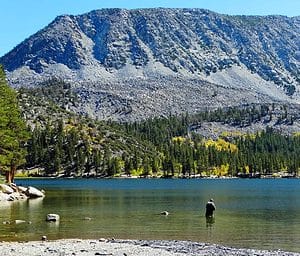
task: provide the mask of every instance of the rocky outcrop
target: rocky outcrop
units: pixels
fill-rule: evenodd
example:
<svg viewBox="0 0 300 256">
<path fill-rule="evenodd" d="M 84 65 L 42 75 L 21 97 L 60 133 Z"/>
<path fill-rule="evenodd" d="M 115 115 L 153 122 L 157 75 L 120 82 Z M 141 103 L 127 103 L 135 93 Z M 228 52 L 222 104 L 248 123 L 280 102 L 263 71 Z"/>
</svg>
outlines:
<svg viewBox="0 0 300 256">
<path fill-rule="evenodd" d="M 14 184 L 7 185 L 5 184 L 0 184 L 0 202 L 3 201 L 14 201 L 25 200 L 33 198 L 43 197 L 45 196 L 44 192 L 37 189 L 38 188 L 30 187 L 26 188 L 22 186 L 18 186 Z"/>
</svg>

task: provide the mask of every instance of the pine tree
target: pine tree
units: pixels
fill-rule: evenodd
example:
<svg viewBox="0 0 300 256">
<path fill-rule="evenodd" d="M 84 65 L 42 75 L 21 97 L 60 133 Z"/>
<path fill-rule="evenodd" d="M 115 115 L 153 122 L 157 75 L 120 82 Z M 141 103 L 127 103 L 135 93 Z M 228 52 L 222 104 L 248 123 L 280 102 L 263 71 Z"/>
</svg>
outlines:
<svg viewBox="0 0 300 256">
<path fill-rule="evenodd" d="M 25 149 L 25 144 L 29 137 L 25 122 L 21 119 L 21 113 L 18 104 L 17 97 L 17 93 L 11 88 L 10 88 L 5 79 L 5 74 L 1 65 L 0 68 L 0 139 L 0 167 L 6 171 L 6 180 L 9 184 L 14 181 L 14 177 L 17 167 L 25 163 L 26 150 Z"/>
</svg>

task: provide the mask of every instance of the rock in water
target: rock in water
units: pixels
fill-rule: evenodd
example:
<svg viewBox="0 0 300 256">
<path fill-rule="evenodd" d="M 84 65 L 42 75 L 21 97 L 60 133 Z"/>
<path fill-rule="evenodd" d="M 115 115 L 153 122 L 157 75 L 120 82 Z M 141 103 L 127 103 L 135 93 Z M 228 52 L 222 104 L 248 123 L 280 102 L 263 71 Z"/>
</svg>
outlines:
<svg viewBox="0 0 300 256">
<path fill-rule="evenodd" d="M 168 211 L 164 211 L 159 214 L 167 216 L 169 215 L 169 212 Z"/>
<path fill-rule="evenodd" d="M 26 191 L 26 195 L 30 198 L 44 197 L 44 193 L 36 188 L 29 186 Z"/>
<path fill-rule="evenodd" d="M 56 222 L 60 220 L 60 216 L 57 214 L 47 214 L 46 219 L 46 221 L 51 222 Z"/>
<path fill-rule="evenodd" d="M 24 220 L 15 220 L 15 224 L 22 224 L 27 222 Z"/>
</svg>

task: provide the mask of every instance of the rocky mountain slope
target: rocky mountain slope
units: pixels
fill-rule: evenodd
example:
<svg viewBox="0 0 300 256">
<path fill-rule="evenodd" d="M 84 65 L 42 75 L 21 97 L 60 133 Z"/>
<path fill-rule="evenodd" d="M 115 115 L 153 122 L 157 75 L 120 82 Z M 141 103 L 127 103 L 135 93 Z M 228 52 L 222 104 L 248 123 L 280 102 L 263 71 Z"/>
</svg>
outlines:
<svg viewBox="0 0 300 256">
<path fill-rule="evenodd" d="M 233 16 L 223 15 L 200 9 L 165 9 L 159 8 L 130 10 L 118 9 L 104 9 L 77 16 L 66 15 L 57 17 L 52 23 L 20 44 L 0 59 L 7 72 L 9 82 L 14 86 L 38 86 L 43 82 L 54 77 L 71 83 L 73 92 L 78 96 L 76 104 L 66 104 L 68 109 L 100 119 L 133 120 L 172 113 L 191 112 L 204 109 L 253 103 L 268 103 L 273 102 L 298 105 L 300 98 L 300 17 L 266 16 Z"/>
</svg>

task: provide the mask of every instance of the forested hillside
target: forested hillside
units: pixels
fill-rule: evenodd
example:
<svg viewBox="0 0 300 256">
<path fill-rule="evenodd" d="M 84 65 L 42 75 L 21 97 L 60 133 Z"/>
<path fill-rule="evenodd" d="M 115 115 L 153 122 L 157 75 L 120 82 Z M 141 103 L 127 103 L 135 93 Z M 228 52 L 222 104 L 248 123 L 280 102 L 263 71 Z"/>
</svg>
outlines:
<svg viewBox="0 0 300 256">
<path fill-rule="evenodd" d="M 285 175 L 296 175 L 300 166 L 297 156 L 300 152 L 299 135 L 296 131 L 299 118 L 298 112 L 289 106 L 274 104 L 246 105 L 240 107 L 220 108 L 214 111 L 205 111 L 193 114 L 171 115 L 167 117 L 158 117 L 136 122 L 124 123 L 109 121 L 99 121 L 76 115 L 68 110 L 68 105 L 76 103 L 76 96 L 69 90 L 70 86 L 63 81 L 55 80 L 46 82 L 41 88 L 19 90 L 19 100 L 23 114 L 31 128 L 31 138 L 27 144 L 28 155 L 25 167 L 30 170 L 39 170 L 39 175 L 102 177 L 118 176 L 123 175 L 140 176 L 187 177 L 196 175 L 201 176 L 233 176 L 270 175 L 281 172 Z M 206 129 L 211 123 L 220 130 L 212 129 L 209 134 Z"/>
<path fill-rule="evenodd" d="M 123 176 L 160 177 L 204 177 L 211 176 L 215 177 L 226 176 L 257 177 L 264 175 L 270 175 L 295 176 L 299 174 L 300 162 L 300 138 L 299 133 L 287 132 L 283 133 L 278 127 L 288 127 L 299 121 L 299 116 L 287 106 L 271 104 L 255 105 L 248 105 L 241 107 L 227 108 L 201 112 L 194 114 L 171 115 L 167 117 L 158 117 L 137 122 L 127 123 L 122 123 L 110 121 L 98 121 L 69 112 L 67 105 L 64 101 L 67 97 L 77 100 L 69 93 L 68 83 L 57 81 L 46 84 L 40 89 L 32 90 L 20 89 L 17 93 L 7 86 L 3 70 L 1 74 L 0 99 L 1 109 L 0 116 L 1 120 L 0 131 L 1 136 L 0 149 L 0 163 L 1 171 L 10 174 L 12 179 L 15 171 L 19 165 L 25 174 L 47 176 L 70 177 L 108 177 Z M 203 132 L 203 126 L 214 123 L 222 127 L 229 126 L 235 128 L 235 132 L 226 132 L 213 136 Z M 241 132 L 236 132 L 239 128 L 243 129 L 258 124 L 264 124 L 264 129 Z M 24 125 L 26 120 L 28 128 Z"/>
<path fill-rule="evenodd" d="M 40 167 L 44 170 L 41 174 L 51 175 L 80 176 L 95 176 L 104 177 L 120 175 L 177 177 L 204 176 L 250 176 L 271 175 L 279 172 L 293 176 L 298 174 L 300 166 L 300 160 L 298 156 L 300 152 L 300 136 L 296 134 L 288 136 L 283 135 L 271 128 L 252 134 L 235 135 L 227 134 L 215 140 L 205 138 L 198 134 L 188 130 L 189 124 L 186 116 L 179 117 L 159 118 L 141 123 L 129 124 L 96 124 L 89 120 L 75 124 L 71 119 L 68 123 L 60 122 L 52 127 L 48 125 L 43 129 L 37 128 L 33 129 L 32 138 L 28 145 L 27 167 Z"/>
</svg>

